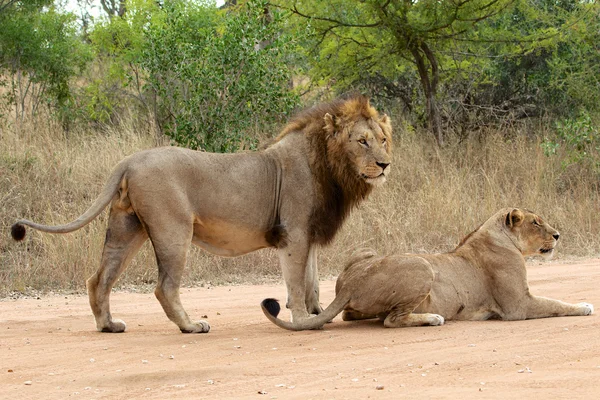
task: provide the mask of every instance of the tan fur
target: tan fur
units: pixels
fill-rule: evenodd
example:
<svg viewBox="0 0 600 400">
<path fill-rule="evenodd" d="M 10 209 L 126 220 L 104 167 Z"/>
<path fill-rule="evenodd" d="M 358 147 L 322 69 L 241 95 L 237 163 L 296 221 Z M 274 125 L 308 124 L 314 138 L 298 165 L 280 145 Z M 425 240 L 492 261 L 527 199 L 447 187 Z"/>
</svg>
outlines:
<svg viewBox="0 0 600 400">
<path fill-rule="evenodd" d="M 110 290 L 130 260 L 149 237 L 152 242 L 158 263 L 158 282 L 155 293 L 168 317 L 184 332 L 207 332 L 210 326 L 204 321 L 192 322 L 180 303 L 179 288 L 190 242 L 220 256 L 236 256 L 267 247 L 277 247 L 288 292 L 288 304 L 294 319 L 298 321 L 322 310 L 319 304 L 316 247 L 331 241 L 349 211 L 369 194 L 373 186 L 384 182 L 389 171 L 391 147 L 391 124 L 386 114 L 380 117 L 365 98 L 358 96 L 321 105 L 304 112 L 290 122 L 274 144 L 265 150 L 253 153 L 217 154 L 168 147 L 139 152 L 125 159 L 116 166 L 101 194 L 89 210 L 71 224 L 53 227 L 22 220 L 13 226 L 14 239 L 23 239 L 23 224 L 45 232 L 64 233 L 79 229 L 91 221 L 110 203 L 110 215 L 100 268 L 86 283 L 98 331 L 121 332 L 125 330 L 125 322 L 111 318 L 109 303 Z"/>
<path fill-rule="evenodd" d="M 343 311 L 343 320 L 378 318 L 383 319 L 385 327 L 399 327 L 423 325 L 442 325 L 445 320 L 484 320 L 492 318 L 507 320 L 518 320 L 571 315 L 590 315 L 593 311 L 593 305 L 587 303 L 571 304 L 556 300 L 531 295 L 528 287 L 524 257 L 539 254 L 551 257 L 559 235 L 557 231 L 532 212 L 518 209 L 503 209 L 489 219 L 475 231 L 465 237 L 453 252 L 442 254 L 410 254 L 379 257 L 371 250 L 363 250 L 353 257 L 338 279 L 336 286 L 336 300 L 318 316 L 296 323 L 290 323 L 276 318 L 270 311 L 276 306 L 271 299 L 263 301 L 263 311 L 270 320 L 282 328 L 293 330 L 317 329 Z"/>
</svg>

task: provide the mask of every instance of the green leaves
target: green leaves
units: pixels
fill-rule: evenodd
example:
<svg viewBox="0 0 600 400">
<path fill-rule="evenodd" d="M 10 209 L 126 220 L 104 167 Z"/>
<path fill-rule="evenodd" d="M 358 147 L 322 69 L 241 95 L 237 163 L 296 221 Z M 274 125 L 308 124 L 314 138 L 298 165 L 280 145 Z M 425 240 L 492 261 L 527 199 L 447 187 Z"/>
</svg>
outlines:
<svg viewBox="0 0 600 400">
<path fill-rule="evenodd" d="M 231 11 L 219 13 L 215 8 L 188 2 L 165 2 L 162 23 L 150 23 L 144 33 L 147 42 L 142 57 L 142 65 L 148 72 L 148 83 L 158 95 L 160 110 L 159 118 L 166 133 L 178 143 L 188 147 L 220 152 L 228 152 L 256 146 L 257 139 L 248 135 L 249 130 L 255 131 L 268 128 L 273 122 L 285 119 L 298 103 L 298 98 L 289 89 L 291 74 L 285 62 L 293 39 L 281 32 L 281 14 L 268 9 L 267 1 L 251 0 Z"/>
<path fill-rule="evenodd" d="M 7 84 L 9 90 L 4 99 L 13 106 L 19 120 L 27 113 L 34 114 L 40 105 L 47 104 L 59 110 L 71 99 L 70 79 L 82 70 L 90 58 L 90 53 L 78 37 L 72 14 L 60 14 L 51 5 L 52 1 L 33 1 L 31 2 L 18 2 L 2 11 L 0 17 L 0 70 L 9 77 Z"/>
</svg>

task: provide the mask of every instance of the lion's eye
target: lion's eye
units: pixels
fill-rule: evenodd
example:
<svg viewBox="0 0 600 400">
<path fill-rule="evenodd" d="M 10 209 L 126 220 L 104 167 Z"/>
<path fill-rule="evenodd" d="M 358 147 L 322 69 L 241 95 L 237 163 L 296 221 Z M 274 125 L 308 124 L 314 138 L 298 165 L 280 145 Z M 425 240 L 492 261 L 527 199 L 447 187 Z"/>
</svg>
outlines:
<svg viewBox="0 0 600 400">
<path fill-rule="evenodd" d="M 384 146 L 387 142 L 387 139 L 384 137 L 381 142 Z"/>
<path fill-rule="evenodd" d="M 362 138 L 358 140 L 358 144 L 359 143 L 362 145 L 367 145 L 367 143 L 366 139 Z"/>
<path fill-rule="evenodd" d="M 540 226 L 540 224 L 537 220 L 533 220 L 533 225 L 538 226 Z"/>
</svg>

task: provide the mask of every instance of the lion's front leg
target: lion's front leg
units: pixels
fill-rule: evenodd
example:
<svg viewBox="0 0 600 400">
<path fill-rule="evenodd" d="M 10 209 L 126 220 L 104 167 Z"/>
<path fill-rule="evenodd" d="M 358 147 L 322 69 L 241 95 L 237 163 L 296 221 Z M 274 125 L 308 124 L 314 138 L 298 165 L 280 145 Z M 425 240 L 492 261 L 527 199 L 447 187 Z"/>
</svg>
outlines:
<svg viewBox="0 0 600 400">
<path fill-rule="evenodd" d="M 290 235 L 290 240 L 286 247 L 278 249 L 278 254 L 283 274 L 287 289 L 287 301 L 286 306 L 291 312 L 292 321 L 298 321 L 308 318 L 307 305 L 306 301 L 307 297 L 306 291 L 308 286 L 313 284 L 307 284 L 307 267 L 310 249 L 309 241 L 301 235 Z"/>
<path fill-rule="evenodd" d="M 558 300 L 535 296 L 530 296 L 526 304 L 526 319 L 531 319 L 564 316 L 584 316 L 592 314 L 594 310 L 592 304 L 586 303 L 571 304 Z"/>
<path fill-rule="evenodd" d="M 307 312 L 310 314 L 320 314 L 323 310 L 319 302 L 319 280 L 317 262 L 317 246 L 313 244 L 310 248 L 307 262 L 306 273 L 306 281 L 305 300 Z"/>
</svg>

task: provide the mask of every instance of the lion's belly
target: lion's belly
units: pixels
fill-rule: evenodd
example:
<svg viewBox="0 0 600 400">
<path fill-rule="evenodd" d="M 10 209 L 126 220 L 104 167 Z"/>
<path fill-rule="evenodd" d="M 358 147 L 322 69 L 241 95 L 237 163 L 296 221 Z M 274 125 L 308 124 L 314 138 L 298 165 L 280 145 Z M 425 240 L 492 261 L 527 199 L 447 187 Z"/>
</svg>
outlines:
<svg viewBox="0 0 600 400">
<path fill-rule="evenodd" d="M 205 220 L 194 223 L 194 233 L 192 241 L 194 244 L 216 255 L 233 257 L 245 254 L 262 248 L 269 247 L 269 243 L 265 240 L 265 234 L 264 230 L 258 229 L 251 229 L 247 227 L 237 225 L 227 221 L 219 220 Z"/>
</svg>

